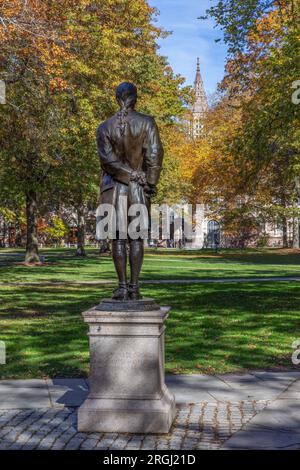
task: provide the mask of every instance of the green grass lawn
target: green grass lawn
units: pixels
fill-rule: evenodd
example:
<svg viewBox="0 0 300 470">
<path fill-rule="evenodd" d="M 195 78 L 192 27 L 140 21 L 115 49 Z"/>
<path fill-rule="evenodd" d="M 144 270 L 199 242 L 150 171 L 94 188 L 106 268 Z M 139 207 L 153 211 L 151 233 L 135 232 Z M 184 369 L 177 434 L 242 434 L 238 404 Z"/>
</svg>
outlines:
<svg viewBox="0 0 300 470">
<path fill-rule="evenodd" d="M 219 254 L 203 251 L 147 250 L 142 275 L 142 279 L 176 279 L 219 278 L 288 276 L 300 276 L 300 252 L 294 252 L 290 250 L 223 251 Z M 114 270 L 110 256 L 99 256 L 97 250 L 93 249 L 88 250 L 88 258 L 74 258 L 74 249 L 63 249 L 41 250 L 41 254 L 45 257 L 46 265 L 31 267 L 23 266 L 24 253 L 17 250 L 0 250 L 0 282 L 55 281 L 93 281 L 107 279 L 115 279 Z"/>
<path fill-rule="evenodd" d="M 256 369 L 286 367 L 291 368 L 292 341 L 300 337 L 300 284 L 296 282 L 272 282 L 256 283 L 246 282 L 225 284 L 149 285 L 143 286 L 143 295 L 153 297 L 162 305 L 170 305 L 172 309 L 167 323 L 166 340 L 166 371 L 176 373 L 220 373 Z M 100 286 L 67 285 L 63 286 L 2 286 L 0 288 L 0 315 L 1 321 L 0 340 L 5 341 L 7 349 L 7 365 L 0 365 L 0 378 L 61 377 L 83 376 L 88 374 L 89 359 L 87 329 L 81 317 L 81 312 L 99 302 L 102 298 L 110 295 L 111 288 Z M 299 254 L 283 251 L 241 252 L 229 252 L 219 254 L 159 251 L 147 253 L 143 275 L 145 279 L 212 277 L 262 276 L 279 275 L 298 275 Z M 30 268 L 16 264 L 15 256 L 10 258 L 11 252 L 0 252 L 2 281 L 34 281 L 54 279 L 67 280 L 96 280 L 114 276 L 111 261 L 105 257 L 99 259 L 93 250 L 85 260 L 73 258 L 69 251 L 60 253 L 56 250 L 48 254 L 50 265 Z"/>
</svg>

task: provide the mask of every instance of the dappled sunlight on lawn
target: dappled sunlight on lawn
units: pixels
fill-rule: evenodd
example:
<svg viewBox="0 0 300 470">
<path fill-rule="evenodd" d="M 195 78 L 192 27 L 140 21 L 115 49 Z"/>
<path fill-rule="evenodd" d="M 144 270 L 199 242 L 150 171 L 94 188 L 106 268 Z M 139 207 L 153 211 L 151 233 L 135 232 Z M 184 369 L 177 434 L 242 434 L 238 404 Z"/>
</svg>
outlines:
<svg viewBox="0 0 300 470">
<path fill-rule="evenodd" d="M 291 345 L 300 330 L 300 287 L 298 283 L 266 283 L 259 285 L 253 283 L 237 284 L 238 283 L 175 286 L 175 285 L 142 286 L 143 295 L 153 297 L 162 305 L 170 305 L 172 309 L 167 323 L 166 338 L 166 370 L 175 373 L 219 373 L 249 369 L 272 368 L 282 366 L 291 368 Z M 110 296 L 111 290 L 102 287 L 64 286 L 45 287 L 1 286 L 0 291 L 2 301 L 0 305 L 1 332 L 0 339 L 7 343 L 8 363 L 1 370 L 1 377 L 38 377 L 47 376 L 58 377 L 87 376 L 89 360 L 87 328 L 82 319 L 81 312 L 99 303 L 102 298 Z"/>
<path fill-rule="evenodd" d="M 251 277 L 299 276 L 300 252 L 296 250 L 230 250 L 217 253 L 202 251 L 193 252 L 176 250 L 158 250 L 147 250 L 141 278 L 146 280 L 155 279 L 180 279 L 223 278 Z M 100 256 L 97 249 L 87 249 L 88 256 L 84 258 L 76 258 L 74 249 L 50 249 L 41 251 L 46 261 L 45 265 L 31 267 L 21 264 L 23 253 L 19 251 L 0 250 L 0 282 L 15 282 L 78 281 L 87 282 L 101 280 L 115 280 L 115 274 L 111 258 L 109 255 Z"/>
</svg>

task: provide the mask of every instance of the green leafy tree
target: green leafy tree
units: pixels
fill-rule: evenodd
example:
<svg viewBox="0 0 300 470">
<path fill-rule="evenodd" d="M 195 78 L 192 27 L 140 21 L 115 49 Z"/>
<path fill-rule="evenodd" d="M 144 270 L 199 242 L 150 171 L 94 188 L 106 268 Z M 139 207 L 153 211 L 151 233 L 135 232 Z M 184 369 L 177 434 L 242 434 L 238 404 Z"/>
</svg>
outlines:
<svg viewBox="0 0 300 470">
<path fill-rule="evenodd" d="M 59 3 L 48 0 L 9 1 L 1 0 L 1 18 L 0 27 L 1 63 L 0 78 L 6 80 L 8 93 L 7 105 L 0 108 L 1 126 L 0 137 L 3 144 L 0 155 L 2 165 L 5 170 L 4 180 L 25 199 L 27 222 L 26 262 L 38 262 L 38 245 L 37 222 L 39 209 L 51 197 L 54 204 L 72 205 L 78 213 L 79 244 L 77 253 L 84 254 L 84 215 L 89 205 L 96 205 L 99 179 L 99 164 L 95 146 L 95 130 L 98 124 L 116 110 L 114 95 L 115 88 L 121 81 L 130 80 L 136 83 L 140 91 L 140 109 L 156 115 L 161 127 L 175 126 L 176 119 L 182 114 L 188 91 L 182 87 L 183 79 L 174 75 L 166 60 L 157 54 L 157 39 L 165 34 L 153 21 L 156 11 L 144 0 L 63 0 Z"/>
<path fill-rule="evenodd" d="M 49 225 L 44 229 L 44 233 L 49 237 L 52 242 L 57 243 L 61 242 L 62 239 L 68 234 L 69 230 L 69 228 L 62 219 L 58 216 L 54 216 L 51 220 Z"/>
<path fill-rule="evenodd" d="M 268 201 L 272 201 L 277 213 L 272 216 L 280 219 L 283 227 L 283 242 L 287 247 L 287 224 L 292 212 L 295 225 L 293 241 L 294 246 L 299 246 L 297 204 L 300 195 L 299 190 L 300 139 L 299 126 L 299 106 L 292 104 L 293 83 L 298 79 L 300 71 L 299 64 L 299 3 L 291 0 L 273 1 L 252 0 L 240 1 L 221 0 L 217 5 L 208 10 L 208 15 L 212 16 L 224 32 L 224 39 L 230 49 L 225 76 L 220 88 L 229 105 L 240 114 L 240 123 L 234 135 L 224 136 L 225 151 L 233 156 L 244 182 L 244 191 L 250 194 L 268 194 Z"/>
</svg>

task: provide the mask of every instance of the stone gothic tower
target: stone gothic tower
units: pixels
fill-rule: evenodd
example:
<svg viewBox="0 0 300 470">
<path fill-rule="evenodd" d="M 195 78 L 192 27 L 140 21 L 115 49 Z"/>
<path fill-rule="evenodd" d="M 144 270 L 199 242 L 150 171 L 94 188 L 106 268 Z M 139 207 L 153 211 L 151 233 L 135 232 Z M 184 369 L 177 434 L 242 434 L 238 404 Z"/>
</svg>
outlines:
<svg viewBox="0 0 300 470">
<path fill-rule="evenodd" d="M 193 106 L 192 111 L 192 137 L 196 138 L 200 137 L 202 130 L 203 126 L 202 124 L 203 118 L 208 109 L 208 103 L 206 94 L 203 83 L 200 70 L 200 61 L 197 57 L 197 67 L 195 80 L 194 85 L 196 100 Z"/>
</svg>

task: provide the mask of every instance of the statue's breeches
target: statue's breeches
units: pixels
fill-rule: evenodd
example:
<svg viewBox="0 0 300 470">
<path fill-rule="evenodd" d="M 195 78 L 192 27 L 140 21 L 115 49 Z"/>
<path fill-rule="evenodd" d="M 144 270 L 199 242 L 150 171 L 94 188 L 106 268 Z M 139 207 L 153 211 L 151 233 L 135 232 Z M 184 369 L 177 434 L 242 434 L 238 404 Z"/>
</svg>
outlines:
<svg viewBox="0 0 300 470">
<path fill-rule="evenodd" d="M 138 215 L 141 221 L 141 225 L 146 226 L 149 220 L 150 202 L 149 198 L 145 197 L 143 187 L 133 181 L 128 185 L 118 182 L 116 182 L 114 187 L 107 190 L 101 194 L 101 204 L 111 204 L 115 210 L 116 234 L 116 238 L 118 238 L 122 232 L 122 238 L 124 238 L 124 232 L 127 228 L 128 224 Z M 140 209 L 137 205 L 142 205 L 142 212 Z"/>
</svg>

